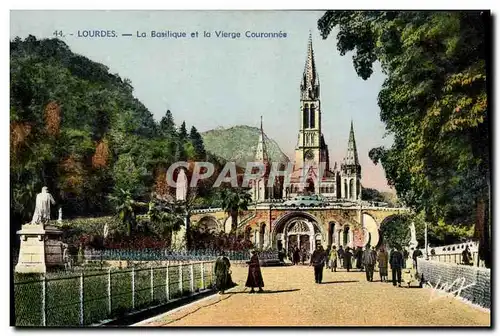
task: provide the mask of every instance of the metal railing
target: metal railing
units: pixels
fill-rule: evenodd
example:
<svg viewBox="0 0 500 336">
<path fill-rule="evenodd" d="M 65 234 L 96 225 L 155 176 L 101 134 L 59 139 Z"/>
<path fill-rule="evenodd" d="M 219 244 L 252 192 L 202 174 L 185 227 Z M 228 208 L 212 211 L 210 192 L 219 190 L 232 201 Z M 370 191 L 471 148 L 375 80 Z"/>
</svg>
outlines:
<svg viewBox="0 0 500 336">
<path fill-rule="evenodd" d="M 209 250 L 190 252 L 175 252 L 168 249 L 143 249 L 139 250 L 119 249 L 108 249 L 104 250 L 88 250 L 84 253 L 86 261 L 106 261 L 110 260 L 117 261 L 163 261 L 180 262 L 203 261 L 212 260 L 220 256 L 220 252 Z M 250 251 L 226 251 L 226 256 L 233 261 L 238 261 L 249 260 L 250 256 Z M 262 251 L 258 253 L 260 259 L 278 259 L 278 251 Z"/>
<path fill-rule="evenodd" d="M 161 267 L 135 268 L 120 270 L 109 269 L 105 272 L 51 278 L 44 276 L 40 279 L 24 281 L 18 281 L 14 283 L 15 318 L 15 326 L 78 326 L 95 324 L 186 297 L 198 294 L 212 287 L 214 282 L 213 267 L 213 261 L 202 261 L 187 264 L 171 265 Z"/>
<path fill-rule="evenodd" d="M 430 255 L 429 253 L 429 260 L 437 261 L 441 262 L 457 264 L 463 264 L 462 258 L 462 254 L 460 253 L 448 253 L 444 254 L 440 254 Z M 473 251 L 475 252 L 471 252 L 472 259 L 471 257 L 471 259 L 472 265 L 477 266 L 478 264 L 478 251 Z"/>
</svg>

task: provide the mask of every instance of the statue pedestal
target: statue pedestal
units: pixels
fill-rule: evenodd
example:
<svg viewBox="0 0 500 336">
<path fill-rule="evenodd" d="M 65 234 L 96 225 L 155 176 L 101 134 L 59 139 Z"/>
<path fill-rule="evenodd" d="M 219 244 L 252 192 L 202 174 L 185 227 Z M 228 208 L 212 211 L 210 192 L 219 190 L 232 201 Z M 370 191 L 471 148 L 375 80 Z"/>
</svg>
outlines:
<svg viewBox="0 0 500 336">
<path fill-rule="evenodd" d="M 62 231 L 52 226 L 48 226 L 44 227 L 38 224 L 25 224 L 17 233 L 20 237 L 21 242 L 20 247 L 18 262 L 15 268 L 15 273 L 46 273 L 47 269 L 63 266 L 63 246 L 61 240 Z"/>
</svg>

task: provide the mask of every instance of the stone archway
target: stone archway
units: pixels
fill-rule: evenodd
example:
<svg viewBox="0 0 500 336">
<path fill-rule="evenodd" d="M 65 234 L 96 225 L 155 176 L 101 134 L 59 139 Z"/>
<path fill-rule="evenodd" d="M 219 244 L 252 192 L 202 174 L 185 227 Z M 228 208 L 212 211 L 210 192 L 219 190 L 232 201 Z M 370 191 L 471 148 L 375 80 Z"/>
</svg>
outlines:
<svg viewBox="0 0 500 336">
<path fill-rule="evenodd" d="M 305 212 L 295 211 L 285 214 L 276 220 L 271 234 L 273 247 L 282 246 L 289 252 L 293 246 L 302 247 L 310 254 L 316 247 L 316 240 L 320 239 L 322 244 L 325 244 L 324 237 L 319 221 L 313 216 Z"/>
</svg>

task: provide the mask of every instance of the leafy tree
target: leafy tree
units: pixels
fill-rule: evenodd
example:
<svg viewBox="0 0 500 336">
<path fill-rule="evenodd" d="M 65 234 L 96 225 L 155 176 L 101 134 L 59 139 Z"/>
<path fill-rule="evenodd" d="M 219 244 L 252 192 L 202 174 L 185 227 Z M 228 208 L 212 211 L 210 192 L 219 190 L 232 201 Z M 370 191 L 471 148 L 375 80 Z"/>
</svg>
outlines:
<svg viewBox="0 0 500 336">
<path fill-rule="evenodd" d="M 184 120 L 179 128 L 178 135 L 179 139 L 183 142 L 187 140 L 188 136 L 186 126 L 186 124 Z"/>
<path fill-rule="evenodd" d="M 203 160 L 206 158 L 206 153 L 204 145 L 202 136 L 200 135 L 195 126 L 192 126 L 190 131 L 189 138 L 189 139 L 193 146 L 196 154 L 196 159 Z"/>
<path fill-rule="evenodd" d="M 164 117 L 163 116 L 160 122 L 160 129 L 164 136 L 170 137 L 174 137 L 176 133 L 175 125 L 174 120 L 172 114 L 170 110 L 167 110 L 167 111 Z"/>
<path fill-rule="evenodd" d="M 238 222 L 238 215 L 240 211 L 248 210 L 248 206 L 252 201 L 249 193 L 242 189 L 230 188 L 223 188 L 220 192 L 219 196 L 221 201 L 221 205 L 224 211 L 231 217 L 232 223 L 231 232 L 235 233 L 237 226 Z"/>
<path fill-rule="evenodd" d="M 342 56 L 352 51 L 354 68 L 360 77 L 367 79 L 373 72 L 373 63 L 378 61 L 386 77 L 378 98 L 382 119 L 388 132 L 394 136 L 394 144 L 389 148 L 377 148 L 369 152 L 373 162 L 382 162 L 389 183 L 394 186 L 400 199 L 417 212 L 424 211 L 428 221 L 435 223 L 442 221 L 455 225 L 469 225 L 475 222 L 476 234 L 480 241 L 480 255 L 489 268 L 491 261 L 489 230 L 491 220 L 489 214 L 490 192 L 489 121 L 487 101 L 486 74 L 486 62 L 490 20 L 489 12 L 377 11 L 327 11 L 317 24 L 324 39 L 337 27 L 337 46 Z"/>
<path fill-rule="evenodd" d="M 132 194 L 128 191 L 121 189 L 119 194 L 116 196 L 111 195 L 109 197 L 114 204 L 118 216 L 126 228 L 127 236 L 130 236 L 136 224 L 136 212 L 135 214 L 136 203 L 132 197 Z"/>
<path fill-rule="evenodd" d="M 398 246 L 403 247 L 408 246 L 410 239 L 410 234 L 409 221 L 407 216 L 403 215 L 395 216 L 382 225 L 380 229 L 382 237 L 383 242 L 390 247 L 394 247 Z"/>
</svg>

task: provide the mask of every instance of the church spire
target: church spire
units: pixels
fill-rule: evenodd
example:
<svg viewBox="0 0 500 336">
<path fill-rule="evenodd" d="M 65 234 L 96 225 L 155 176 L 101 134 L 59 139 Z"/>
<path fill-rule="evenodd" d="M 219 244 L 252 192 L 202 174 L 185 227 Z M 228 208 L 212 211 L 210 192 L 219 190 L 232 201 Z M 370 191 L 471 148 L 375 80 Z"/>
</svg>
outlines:
<svg viewBox="0 0 500 336">
<path fill-rule="evenodd" d="M 348 143 L 347 154 L 344 160 L 346 165 L 359 165 L 358 155 L 356 145 L 353 126 L 353 122 L 351 119 L 351 124 Z"/>
<path fill-rule="evenodd" d="M 260 130 L 260 131 L 258 143 L 255 156 L 255 161 L 257 162 L 261 162 L 268 163 L 268 157 L 267 150 L 265 142 L 265 135 L 263 130 L 263 126 L 262 117 L 261 115 Z"/>
<path fill-rule="evenodd" d="M 305 67 L 301 84 L 301 100 L 314 100 L 319 99 L 319 78 L 316 69 L 314 57 L 314 53 L 312 43 L 312 36 L 310 31 L 309 37 L 307 57 Z"/>
</svg>

